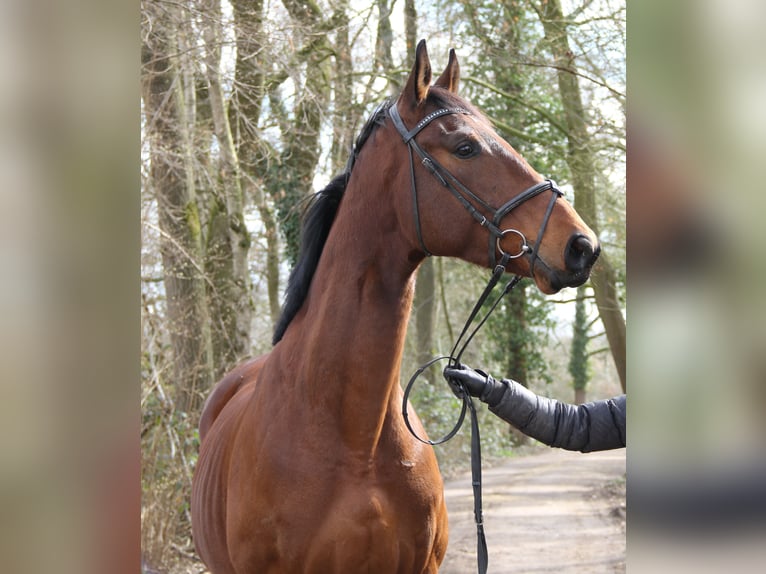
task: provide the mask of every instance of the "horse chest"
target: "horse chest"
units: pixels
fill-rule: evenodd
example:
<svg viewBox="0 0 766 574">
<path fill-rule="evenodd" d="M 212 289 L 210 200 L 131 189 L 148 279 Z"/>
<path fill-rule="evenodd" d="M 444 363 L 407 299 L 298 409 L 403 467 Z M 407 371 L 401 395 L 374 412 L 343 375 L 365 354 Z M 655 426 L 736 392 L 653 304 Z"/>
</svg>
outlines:
<svg viewBox="0 0 766 574">
<path fill-rule="evenodd" d="M 374 573 L 427 572 L 437 556 L 442 556 L 446 546 L 447 528 L 441 480 L 428 459 L 388 461 L 374 459 L 363 463 L 357 458 L 331 452 L 308 449 L 301 453 L 284 449 L 275 453 L 261 453 L 260 470 L 248 477 L 232 475 L 233 482 L 242 481 L 237 487 L 230 483 L 230 491 L 240 492 L 238 505 L 230 508 L 229 530 L 232 544 L 242 543 L 231 552 L 242 560 L 241 571 L 263 571 L 273 567 L 275 572 L 318 573 L 327 574 L 360 571 Z"/>
<path fill-rule="evenodd" d="M 257 528 L 250 535 L 236 538 L 247 541 L 238 551 L 235 547 L 232 555 L 240 558 L 240 572 L 272 570 L 276 572 L 310 574 L 335 574 L 364 571 L 373 574 L 428 572 L 438 556 L 442 556 L 446 547 L 446 515 L 443 508 L 416 496 L 407 501 L 408 496 L 378 486 L 346 485 L 336 487 L 330 497 L 322 497 L 320 493 L 297 492 L 278 509 L 271 508 L 261 519 L 260 524 L 267 529 Z"/>
</svg>

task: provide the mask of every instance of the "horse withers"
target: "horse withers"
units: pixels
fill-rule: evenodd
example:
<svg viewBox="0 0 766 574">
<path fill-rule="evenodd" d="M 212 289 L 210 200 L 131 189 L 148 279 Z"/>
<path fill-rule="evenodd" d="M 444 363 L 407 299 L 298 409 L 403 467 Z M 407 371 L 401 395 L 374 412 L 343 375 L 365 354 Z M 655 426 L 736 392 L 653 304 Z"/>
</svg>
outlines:
<svg viewBox="0 0 766 574">
<path fill-rule="evenodd" d="M 346 171 L 315 196 L 305 216 L 300 257 L 290 277 L 283 314 L 276 328 L 272 352 L 236 367 L 217 384 L 205 405 L 200 424 L 201 447 L 193 481 L 192 504 L 193 537 L 200 556 L 214 574 L 253 574 L 436 573 L 447 549 L 448 523 L 441 478 L 433 450 L 410 436 L 402 417 L 399 372 L 416 271 L 427 254 L 455 257 L 486 267 L 505 266 L 507 271 L 531 277 L 544 294 L 584 283 L 599 252 L 598 239 L 549 181 L 544 180 L 508 143 L 499 138 L 483 114 L 458 94 L 459 66 L 453 50 L 443 73 L 431 87 L 431 68 L 425 42 L 420 42 L 407 84 L 395 103 L 381 105 L 363 128 Z M 409 417 L 420 437 L 426 434 L 413 412 Z"/>
</svg>

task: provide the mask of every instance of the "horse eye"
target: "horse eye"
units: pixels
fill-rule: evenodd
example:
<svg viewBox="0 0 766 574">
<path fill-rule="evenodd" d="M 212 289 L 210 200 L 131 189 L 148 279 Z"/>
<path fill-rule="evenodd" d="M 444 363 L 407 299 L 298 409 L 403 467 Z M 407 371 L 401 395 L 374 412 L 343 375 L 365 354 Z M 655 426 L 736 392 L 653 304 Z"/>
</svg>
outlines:
<svg viewBox="0 0 766 574">
<path fill-rule="evenodd" d="M 474 147 L 471 143 L 461 143 L 458 147 L 455 152 L 458 157 L 464 159 L 471 157 L 476 154 Z"/>
</svg>

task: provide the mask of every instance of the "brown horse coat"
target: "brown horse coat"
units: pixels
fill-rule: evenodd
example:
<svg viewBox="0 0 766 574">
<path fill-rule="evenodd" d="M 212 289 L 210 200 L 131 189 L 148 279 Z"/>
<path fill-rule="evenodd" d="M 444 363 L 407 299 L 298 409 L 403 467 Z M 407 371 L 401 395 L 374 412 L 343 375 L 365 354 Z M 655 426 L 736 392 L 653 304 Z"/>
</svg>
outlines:
<svg viewBox="0 0 766 574">
<path fill-rule="evenodd" d="M 415 271 L 424 256 L 415 229 L 406 145 L 382 113 L 365 136 L 330 227 L 305 297 L 301 297 L 271 353 L 238 366 L 218 383 L 207 402 L 200 423 L 201 446 L 193 483 L 192 512 L 194 538 L 199 554 L 214 574 L 290 573 L 341 574 L 355 573 L 436 573 L 447 549 L 448 528 L 442 481 L 432 448 L 415 440 L 406 429 L 400 412 L 402 396 L 398 373 L 412 301 Z M 421 42 L 410 78 L 396 105 L 402 118 L 410 127 L 448 98 L 473 111 L 472 115 L 442 117 L 418 135 L 418 142 L 469 187 L 498 205 L 542 179 L 509 145 L 493 135 L 488 122 L 456 93 L 460 71 L 454 53 L 435 87 L 430 87 L 431 71 L 425 44 Z M 417 166 L 421 232 L 433 254 L 455 256 L 486 266 L 488 232 L 473 221 L 434 178 Z M 558 200 L 550 220 L 550 230 L 540 242 L 540 263 L 533 270 L 539 288 L 550 293 L 567 283 L 566 276 L 583 276 L 567 269 L 565 253 L 574 235 L 586 236 L 595 246 L 597 239 L 566 202 Z M 507 219 L 531 238 L 549 199 L 535 198 Z M 467 143 L 479 151 L 470 161 L 456 156 L 452 149 Z M 508 270 L 530 274 L 530 263 L 522 258 L 509 263 Z M 426 433 L 413 413 L 414 425 L 422 437 Z"/>
</svg>

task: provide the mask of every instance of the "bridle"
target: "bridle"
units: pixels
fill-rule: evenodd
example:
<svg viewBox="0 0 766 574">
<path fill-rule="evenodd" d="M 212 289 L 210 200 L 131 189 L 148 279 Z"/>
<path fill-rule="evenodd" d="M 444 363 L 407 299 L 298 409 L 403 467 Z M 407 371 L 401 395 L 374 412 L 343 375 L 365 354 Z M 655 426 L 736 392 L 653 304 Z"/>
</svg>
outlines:
<svg viewBox="0 0 766 574">
<path fill-rule="evenodd" d="M 492 269 L 501 264 L 504 269 L 510 260 L 531 252 L 530 275 L 538 257 L 538 249 L 544 232 L 556 201 L 563 194 L 552 180 L 547 179 L 526 189 L 496 209 L 472 192 L 417 143 L 415 137 L 434 120 L 442 116 L 458 114 L 471 115 L 471 112 L 463 108 L 443 108 L 430 113 L 420 120 L 412 130 L 407 129 L 398 111 L 397 105 L 393 102 L 388 112 L 393 124 L 409 148 L 409 160 L 413 210 L 416 231 L 421 248 L 427 256 L 431 255 L 424 241 L 421 228 L 414 162 L 414 153 L 420 156 L 422 164 L 461 204 L 479 224 L 489 230 L 489 264 Z M 553 191 L 534 246 L 530 247 L 526 237 L 521 231 L 512 228 L 501 230 L 501 220 L 514 209 L 533 197 L 547 190 Z M 522 243 L 518 253 L 510 255 L 501 248 L 501 238 L 510 233 L 518 235 Z M 489 213 L 490 219 L 479 211 L 468 198 L 472 200 Z M 498 250 L 502 254 L 499 262 L 496 255 Z"/>
<path fill-rule="evenodd" d="M 479 323 L 461 345 L 462 340 L 486 300 L 504 273 L 510 260 L 530 253 L 530 276 L 534 271 L 534 266 L 538 258 L 538 250 L 556 201 L 563 194 L 552 180 L 547 179 L 526 189 L 496 209 L 472 192 L 417 143 L 415 137 L 434 120 L 445 115 L 458 114 L 471 115 L 470 111 L 463 108 L 443 108 L 427 114 L 412 130 L 407 130 L 394 102 L 388 112 L 393 124 L 409 148 L 409 163 L 415 227 L 420 246 L 427 257 L 431 254 L 424 242 L 420 220 L 414 161 L 414 153 L 420 156 L 422 164 L 461 204 L 480 225 L 489 231 L 489 264 L 494 270 L 492 276 L 472 311 L 453 347 L 449 356 L 436 357 L 419 368 L 410 379 L 404 391 L 402 412 L 407 429 L 418 441 L 431 445 L 438 445 L 451 439 L 461 428 L 467 410 L 471 411 L 471 462 L 474 499 L 474 515 L 477 528 L 477 552 L 478 570 L 480 574 L 486 573 L 488 565 L 488 551 L 484 532 L 482 511 L 480 438 L 477 413 L 470 395 L 461 388 L 463 404 L 459 419 L 453 429 L 443 437 L 434 441 L 422 438 L 414 430 L 410 422 L 407 407 L 410 393 L 414 383 L 425 370 L 441 360 L 448 360 L 450 366 L 459 366 L 461 356 L 470 342 L 489 317 L 503 297 L 523 278 L 517 274 L 508 283 Z M 553 191 L 534 244 L 531 248 L 526 237 L 521 231 L 511 228 L 503 230 L 500 226 L 503 218 L 521 204 L 547 190 Z M 504 236 L 511 233 L 518 235 L 522 242 L 518 253 L 510 254 L 502 250 L 501 241 Z M 476 208 L 469 198 L 489 214 L 489 218 Z M 502 254 L 498 262 L 497 252 Z"/>
</svg>

